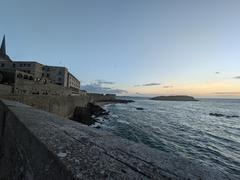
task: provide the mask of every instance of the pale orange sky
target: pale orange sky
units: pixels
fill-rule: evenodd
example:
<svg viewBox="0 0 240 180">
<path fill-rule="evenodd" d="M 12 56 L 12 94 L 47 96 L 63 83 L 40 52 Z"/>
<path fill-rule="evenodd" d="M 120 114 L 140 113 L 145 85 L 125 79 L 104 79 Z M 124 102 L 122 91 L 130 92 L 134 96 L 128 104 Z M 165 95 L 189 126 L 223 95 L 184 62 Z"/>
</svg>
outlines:
<svg viewBox="0 0 240 180">
<path fill-rule="evenodd" d="M 146 86 L 130 87 L 128 90 L 131 95 L 135 94 L 138 95 L 150 95 L 148 96 L 155 95 L 190 95 L 198 97 L 240 97 L 240 85 L 239 80 L 231 79 L 233 80 L 225 80 L 211 81 L 199 83 L 188 83 L 184 84 L 177 83 L 169 84 L 167 88 L 163 85 L 150 86 Z"/>
</svg>

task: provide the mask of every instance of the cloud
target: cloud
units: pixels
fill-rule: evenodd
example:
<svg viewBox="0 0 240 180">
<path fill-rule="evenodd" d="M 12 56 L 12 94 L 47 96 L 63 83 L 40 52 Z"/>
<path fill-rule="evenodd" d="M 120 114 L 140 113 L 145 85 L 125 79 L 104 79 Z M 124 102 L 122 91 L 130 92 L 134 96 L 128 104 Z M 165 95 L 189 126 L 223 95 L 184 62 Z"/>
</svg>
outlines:
<svg viewBox="0 0 240 180">
<path fill-rule="evenodd" d="M 128 93 L 128 91 L 120 89 L 117 89 L 109 87 L 103 86 L 106 85 L 112 85 L 116 83 L 98 80 L 93 83 L 88 84 L 80 86 L 82 90 L 86 90 L 88 92 L 93 93 L 110 94 L 121 94 Z"/>
<path fill-rule="evenodd" d="M 135 87 L 144 86 L 157 86 L 162 84 L 160 83 L 148 83 L 140 85 L 135 85 Z"/>
<path fill-rule="evenodd" d="M 215 74 L 220 74 L 220 72 L 215 72 Z"/>
<path fill-rule="evenodd" d="M 165 85 L 167 86 L 163 86 L 163 88 L 172 88 L 174 86 Z"/>
<path fill-rule="evenodd" d="M 116 83 L 112 82 L 101 80 L 96 80 L 96 83 L 100 84 L 111 85 L 115 84 Z"/>
<path fill-rule="evenodd" d="M 237 77 L 233 77 L 236 79 L 240 79 L 240 76 L 235 76 Z"/>
<path fill-rule="evenodd" d="M 238 95 L 239 94 L 240 96 L 240 92 L 214 92 L 214 94 L 223 95 Z"/>
</svg>

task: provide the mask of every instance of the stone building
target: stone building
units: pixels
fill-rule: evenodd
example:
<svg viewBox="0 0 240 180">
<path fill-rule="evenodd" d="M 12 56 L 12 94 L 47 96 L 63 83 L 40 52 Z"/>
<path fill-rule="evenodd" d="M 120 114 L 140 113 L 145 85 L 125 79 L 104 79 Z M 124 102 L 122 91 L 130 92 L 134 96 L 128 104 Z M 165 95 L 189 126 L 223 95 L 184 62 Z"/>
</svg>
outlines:
<svg viewBox="0 0 240 180">
<path fill-rule="evenodd" d="M 41 79 L 42 75 L 42 69 L 43 65 L 37 62 L 33 61 L 14 61 L 12 65 L 13 65 L 13 68 L 18 69 L 16 70 L 22 71 L 26 73 L 32 74 L 37 80 L 40 79 Z"/>
<path fill-rule="evenodd" d="M 80 81 L 70 73 L 66 67 L 52 66 L 43 65 L 43 64 L 33 61 L 12 61 L 6 53 L 6 51 L 5 36 L 4 36 L 1 47 L 0 52 L 0 70 L 12 69 L 15 70 L 21 71 L 27 73 L 31 75 L 35 81 L 39 81 L 44 78 L 49 79 L 51 83 L 59 85 L 65 88 L 70 88 L 74 94 L 78 94 L 80 91 Z"/>
<path fill-rule="evenodd" d="M 74 93 L 78 93 L 80 89 L 80 81 L 71 74 L 66 67 L 52 66 L 43 66 L 43 76 L 47 77 L 52 80 L 55 84 L 62 85 L 60 86 L 71 88 L 73 92 Z"/>
</svg>

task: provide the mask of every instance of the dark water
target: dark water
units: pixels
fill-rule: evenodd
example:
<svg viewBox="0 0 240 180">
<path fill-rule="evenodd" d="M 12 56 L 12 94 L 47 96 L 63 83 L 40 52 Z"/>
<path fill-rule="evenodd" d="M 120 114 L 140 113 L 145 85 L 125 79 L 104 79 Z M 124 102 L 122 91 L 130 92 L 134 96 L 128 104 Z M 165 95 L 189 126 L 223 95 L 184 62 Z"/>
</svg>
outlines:
<svg viewBox="0 0 240 180">
<path fill-rule="evenodd" d="M 236 115 L 240 116 L 240 100 L 202 100 L 198 102 L 177 102 L 155 101 L 144 99 L 136 99 L 136 103 L 109 105 L 105 108 L 111 112 L 108 120 L 103 120 L 100 126 L 102 128 L 112 132 L 119 136 L 138 142 L 143 143 L 151 147 L 180 156 L 191 159 L 197 162 L 202 162 L 207 165 L 216 168 L 234 178 L 240 179 L 240 118 L 215 117 L 208 114 L 211 113 L 219 113 L 231 116 L 232 115 Z M 140 106 L 145 109 L 142 111 L 135 109 Z"/>
</svg>

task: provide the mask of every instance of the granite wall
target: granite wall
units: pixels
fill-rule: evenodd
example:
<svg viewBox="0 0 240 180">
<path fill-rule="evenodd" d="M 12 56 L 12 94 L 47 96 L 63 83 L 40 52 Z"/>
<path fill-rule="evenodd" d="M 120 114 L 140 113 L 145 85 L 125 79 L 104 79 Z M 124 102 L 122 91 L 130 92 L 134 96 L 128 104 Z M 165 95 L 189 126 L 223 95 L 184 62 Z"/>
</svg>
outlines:
<svg viewBox="0 0 240 180">
<path fill-rule="evenodd" d="M 64 117 L 70 117 L 74 111 L 77 106 L 81 107 L 85 107 L 90 101 L 89 97 L 87 96 L 57 96 L 37 95 L 10 95 L 4 96 L 4 94 L 1 98 L 20 102 L 31 106 L 35 108 L 50 112 L 58 115 Z"/>
</svg>

